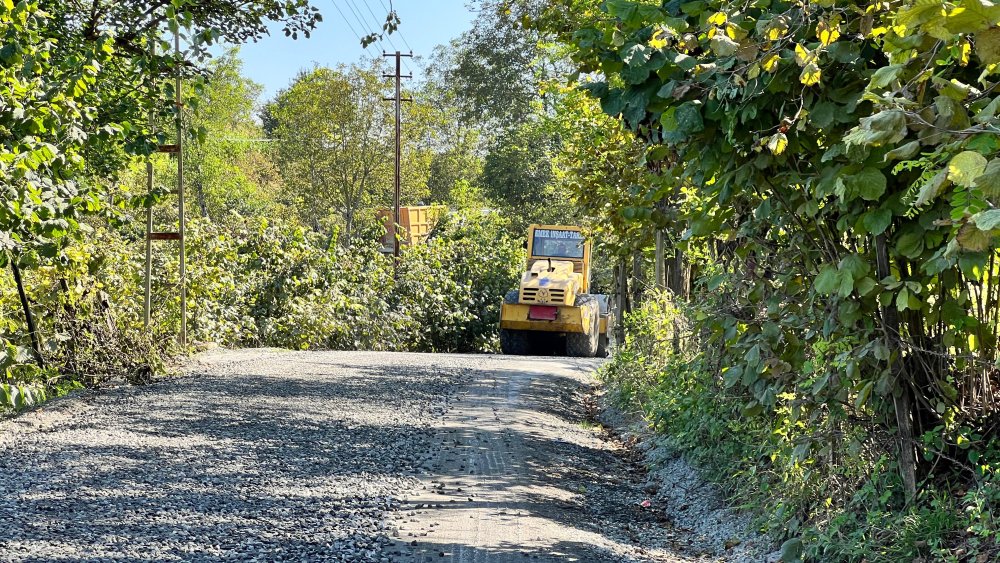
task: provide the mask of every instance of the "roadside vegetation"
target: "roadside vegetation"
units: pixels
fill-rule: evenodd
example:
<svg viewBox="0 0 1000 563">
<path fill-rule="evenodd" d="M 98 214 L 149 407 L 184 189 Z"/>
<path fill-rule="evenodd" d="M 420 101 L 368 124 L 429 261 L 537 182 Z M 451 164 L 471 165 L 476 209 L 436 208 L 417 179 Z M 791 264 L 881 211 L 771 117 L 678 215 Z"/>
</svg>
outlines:
<svg viewBox="0 0 1000 563">
<path fill-rule="evenodd" d="M 311 33 L 322 16 L 304 3 L 250 2 L 247 11 L 233 15 L 226 2 L 175 0 L 152 10 L 144 3 L 39 2 L 0 2 L 3 34 L 0 139 L 0 409 L 17 410 L 69 389 L 123 375 L 142 382 L 178 353 L 177 259 L 168 245 L 156 246 L 153 325 L 142 327 L 143 231 L 147 208 L 166 230 L 176 222 L 170 157 L 154 154 L 156 144 L 171 142 L 172 85 L 150 77 L 171 64 L 170 45 L 153 39 L 156 30 L 179 29 L 185 37 L 185 153 L 189 200 L 189 288 L 192 340 L 232 346 L 441 351 L 496 351 L 498 302 L 519 274 L 524 227 L 533 222 L 582 223 L 592 235 L 601 264 L 595 286 L 622 295 L 625 320 L 617 351 L 602 373 L 623 405 L 636 409 L 749 510 L 780 545 L 784 561 L 996 560 L 998 548 L 998 371 L 1000 194 L 997 77 L 1000 60 L 1000 8 L 978 0 L 881 3 L 580 0 L 482 0 L 473 29 L 423 60 L 427 78 L 411 87 L 404 126 L 404 204 L 444 204 L 451 210 L 426 244 L 407 249 L 398 265 L 378 252 L 376 209 L 389 205 L 392 182 L 390 116 L 381 61 L 306 70 L 271 100 L 260 100 L 260 87 L 243 76 L 237 49 L 212 59 L 210 45 L 251 41 L 277 20 L 294 36 Z M 151 194 L 144 183 L 147 162 L 158 178 Z"/>
<path fill-rule="evenodd" d="M 761 525 L 783 543 L 784 560 L 842 561 L 997 560 L 998 445 L 997 436 L 998 218 L 997 74 L 1000 7 L 977 1 L 892 3 L 563 0 L 554 2 L 520 2 L 516 20 L 540 30 L 567 50 L 583 89 L 599 101 L 602 112 L 644 144 L 630 168 L 642 171 L 625 198 L 619 185 L 601 183 L 577 189 L 577 199 L 601 231 L 611 231 L 632 250 L 633 272 L 647 272 L 652 243 L 636 233 L 664 233 L 665 291 L 636 302 L 626 328 L 626 340 L 605 373 L 625 402 L 638 408 L 685 452 L 715 475 L 742 504 L 761 513 Z"/>
<path fill-rule="evenodd" d="M 566 198 L 556 197 L 556 142 L 547 125 L 532 67 L 540 50 L 532 36 L 511 27 L 496 9 L 485 9 L 474 30 L 422 60 L 426 78 L 404 93 L 415 101 L 404 106 L 403 205 L 443 205 L 449 208 L 426 243 L 405 248 L 399 263 L 379 251 L 384 230 L 376 211 L 391 205 L 393 109 L 381 99 L 390 90 L 382 60 L 304 70 L 270 100 L 261 99 L 261 87 L 245 77 L 237 48 L 210 58 L 211 47 L 223 40 L 235 44 L 260 37 L 269 21 L 284 22 L 289 34 L 304 35 L 322 23 L 321 13 L 303 3 L 261 3 L 237 16 L 223 2 L 169 2 L 156 9 L 141 2 L 101 3 L 22 2 L 0 4 L 5 40 L 3 71 L 8 88 L 1 91 L 3 140 L 0 231 L 0 411 L 17 411 L 72 389 L 123 377 L 139 383 L 162 371 L 179 353 L 178 259 L 175 242 L 153 245 L 152 320 L 143 327 L 144 231 L 148 208 L 156 231 L 176 231 L 175 160 L 154 150 L 157 144 L 175 143 L 171 41 L 149 40 L 152 29 L 181 31 L 185 62 L 183 123 L 187 216 L 189 340 L 195 347 L 205 344 L 319 349 L 496 352 L 500 298 L 514 285 L 523 262 L 522 235 L 529 221 L 559 221 L 573 212 Z M 508 92 L 491 89 L 493 77 L 479 61 L 490 56 L 512 79 Z M 122 21 L 142 22 L 134 31 L 113 33 Z M 152 192 L 146 186 L 147 162 L 155 172 Z M 494 37 L 487 48 L 474 37 Z"/>
</svg>

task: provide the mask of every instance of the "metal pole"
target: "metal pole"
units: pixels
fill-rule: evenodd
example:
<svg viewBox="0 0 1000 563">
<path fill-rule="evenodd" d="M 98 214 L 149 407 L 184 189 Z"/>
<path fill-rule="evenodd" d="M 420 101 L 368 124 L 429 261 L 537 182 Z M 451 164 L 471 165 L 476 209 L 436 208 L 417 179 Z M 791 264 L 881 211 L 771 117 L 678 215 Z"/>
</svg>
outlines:
<svg viewBox="0 0 1000 563">
<path fill-rule="evenodd" d="M 179 219 L 179 273 L 180 295 L 180 308 L 181 322 L 179 340 L 182 349 L 187 347 L 187 318 L 186 295 L 186 259 L 185 236 L 186 225 L 185 216 L 185 205 L 183 171 L 183 151 L 182 94 L 180 37 L 179 33 L 175 33 L 175 62 L 176 68 L 175 87 L 177 151 L 177 184 Z"/>
<path fill-rule="evenodd" d="M 394 268 L 398 268 L 400 253 L 400 238 L 399 234 L 401 197 L 401 101 L 413 101 L 409 99 L 403 99 L 401 93 L 401 78 L 412 78 L 412 75 L 403 76 L 401 72 L 401 57 L 406 56 L 412 57 L 412 53 L 404 54 L 397 50 L 394 54 L 383 53 L 384 57 L 395 56 L 395 74 L 382 76 L 395 78 L 395 96 L 391 98 L 384 98 L 395 102 L 395 162 L 393 208 L 393 226 L 392 230 L 393 240 Z"/>
</svg>

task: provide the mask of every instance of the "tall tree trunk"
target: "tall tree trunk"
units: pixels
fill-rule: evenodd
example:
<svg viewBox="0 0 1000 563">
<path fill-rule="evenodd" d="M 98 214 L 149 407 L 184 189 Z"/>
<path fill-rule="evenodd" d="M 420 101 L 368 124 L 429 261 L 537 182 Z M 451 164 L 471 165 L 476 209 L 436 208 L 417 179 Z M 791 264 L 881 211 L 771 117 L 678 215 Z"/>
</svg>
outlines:
<svg viewBox="0 0 1000 563">
<path fill-rule="evenodd" d="M 891 304 L 881 308 L 885 343 L 888 348 L 893 379 L 896 383 L 893 393 L 893 401 L 899 441 L 899 463 L 907 503 L 912 502 L 916 495 L 916 465 L 913 438 L 912 391 L 909 384 L 910 380 L 902 356 L 899 331 L 900 324 L 897 310 Z M 884 234 L 876 236 L 876 268 L 879 279 L 883 279 L 891 274 L 886 238 Z"/>
<path fill-rule="evenodd" d="M 633 253 L 632 262 L 632 309 L 637 309 L 640 305 L 642 299 L 644 280 L 644 274 L 642 266 L 643 256 L 642 251 L 637 251 Z"/>
<path fill-rule="evenodd" d="M 666 276 L 664 258 L 664 234 L 662 230 L 658 229 L 655 236 L 655 253 L 654 264 L 655 286 L 658 290 L 664 290 L 666 282 Z"/>
<path fill-rule="evenodd" d="M 669 267 L 669 274 L 668 287 L 674 294 L 678 298 L 685 295 L 684 282 L 684 263 L 683 254 L 681 250 L 675 248 L 673 258 Z"/>
<path fill-rule="evenodd" d="M 624 340 L 624 317 L 628 304 L 628 281 L 626 264 L 623 259 L 617 267 L 617 286 L 616 327 L 615 325 L 616 338 L 620 346 Z"/>
</svg>

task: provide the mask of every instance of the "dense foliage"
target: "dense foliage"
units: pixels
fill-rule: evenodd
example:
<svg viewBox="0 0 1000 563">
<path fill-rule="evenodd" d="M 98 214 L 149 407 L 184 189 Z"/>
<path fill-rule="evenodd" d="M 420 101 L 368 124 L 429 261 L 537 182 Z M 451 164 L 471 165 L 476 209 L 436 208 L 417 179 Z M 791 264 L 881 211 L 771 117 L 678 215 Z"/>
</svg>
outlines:
<svg viewBox="0 0 1000 563">
<path fill-rule="evenodd" d="M 176 228 L 175 157 L 153 153 L 156 144 L 172 143 L 175 117 L 182 119 L 188 200 L 187 281 L 191 341 L 233 346 L 440 351 L 494 351 L 500 296 L 513 285 L 522 253 L 510 219 L 483 209 L 493 207 L 473 184 L 481 157 L 468 143 L 478 137 L 467 124 L 459 137 L 452 136 L 454 110 L 441 103 L 455 92 L 451 83 L 433 80 L 416 93 L 404 116 L 404 203 L 427 202 L 431 184 L 454 210 L 440 222 L 429 242 L 407 250 L 398 266 L 378 251 L 383 227 L 374 220 L 377 207 L 388 205 L 391 180 L 391 106 L 382 101 L 387 85 L 378 62 L 303 73 L 255 117 L 261 87 L 243 77 L 237 50 L 211 60 L 209 47 L 218 41 L 241 42 L 262 36 L 269 22 L 280 22 L 288 35 L 308 34 L 322 19 L 306 1 L 248 2 L 238 11 L 225 2 L 0 3 L 5 42 L 0 70 L 6 86 L 0 93 L 0 192 L 0 410 L 19 409 L 71 388 L 121 376 L 143 382 L 181 351 L 175 342 L 179 324 L 177 248 L 170 243 L 153 248 L 152 323 L 143 328 L 143 239 L 146 210 L 151 209 L 155 230 Z M 182 61 L 175 61 L 171 43 L 159 39 L 166 30 L 179 32 Z M 172 76 L 180 71 L 185 103 L 175 107 Z M 431 164 L 456 158 L 462 171 L 441 168 L 431 182 Z M 146 185 L 147 162 L 155 173 L 151 192 Z"/>
<path fill-rule="evenodd" d="M 719 451 L 718 463 L 747 477 L 744 490 L 764 491 L 770 527 L 786 538 L 790 554 L 804 546 L 815 559 L 890 559 L 990 552 L 996 541 L 991 501 L 995 497 L 997 348 L 996 171 L 998 151 L 995 89 L 1000 8 L 979 0 L 882 3 L 694 0 L 659 2 L 564 0 L 539 9 L 525 1 L 524 23 L 549 32 L 569 48 L 589 92 L 648 148 L 641 162 L 647 171 L 630 192 L 640 199 L 623 202 L 617 188 L 579 197 L 607 230 L 665 231 L 669 257 L 682 252 L 695 289 L 678 322 L 634 328 L 639 335 L 679 326 L 690 328 L 655 355 L 674 359 L 652 371 L 663 386 L 663 424 L 690 448 L 688 420 L 703 421 L 709 439 L 732 432 L 737 449 Z M 677 405 L 676 381 L 702 400 Z M 956 525 L 943 523 L 959 514 L 971 515 Z M 905 514 L 906 526 L 884 512 Z M 733 459 L 750 465 L 738 471 Z M 637 374 L 647 369 L 635 358 Z M 673 287 L 681 299 L 687 288 Z"/>
<path fill-rule="evenodd" d="M 513 285 L 523 257 L 499 218 L 471 212 L 447 216 L 428 243 L 405 253 L 395 280 L 392 259 L 380 253 L 374 226 L 351 246 L 329 245 L 326 236 L 294 224 L 233 215 L 224 225 L 205 219 L 191 221 L 189 233 L 189 293 L 192 340 L 230 346 L 273 346 L 297 349 L 352 349 L 468 352 L 496 350 L 499 302 L 495 297 Z M 177 282 L 174 258 L 159 256 L 154 325 L 148 331 L 142 328 L 142 246 L 126 233 L 103 229 L 93 232 L 93 239 L 67 247 L 67 264 L 31 270 L 25 281 L 44 341 L 44 357 L 66 377 L 86 384 L 125 374 L 141 378 L 160 366 L 162 354 L 173 351 L 180 316 L 170 288 Z M 25 392 L 45 392 L 51 372 L 30 377 L 25 371 L 34 361 L 23 348 L 13 347 L 6 368 Z M 16 292 L 0 292 L 0 317 L 11 334 L 23 333 Z M 19 406 L 17 391 L 7 406 Z M 481 268 L 485 260 L 493 267 Z"/>
</svg>

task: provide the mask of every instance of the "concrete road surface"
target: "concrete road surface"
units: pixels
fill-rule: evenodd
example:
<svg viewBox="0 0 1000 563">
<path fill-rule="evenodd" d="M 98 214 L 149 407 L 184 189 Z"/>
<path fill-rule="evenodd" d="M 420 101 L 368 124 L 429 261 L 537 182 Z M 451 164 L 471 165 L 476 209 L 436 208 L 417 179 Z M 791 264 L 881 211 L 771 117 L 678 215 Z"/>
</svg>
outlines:
<svg viewBox="0 0 1000 563">
<path fill-rule="evenodd" d="M 210 353 L 191 363 L 187 375 L 140 387 L 125 386 L 60 400 L 0 424 L 0 561 L 403 561 L 504 562 L 527 561 L 697 561 L 685 553 L 686 535 L 668 525 L 663 511 L 643 507 L 645 478 L 631 454 L 592 421 L 595 359 L 338 352 L 243 351 Z"/>
</svg>

